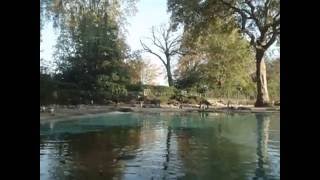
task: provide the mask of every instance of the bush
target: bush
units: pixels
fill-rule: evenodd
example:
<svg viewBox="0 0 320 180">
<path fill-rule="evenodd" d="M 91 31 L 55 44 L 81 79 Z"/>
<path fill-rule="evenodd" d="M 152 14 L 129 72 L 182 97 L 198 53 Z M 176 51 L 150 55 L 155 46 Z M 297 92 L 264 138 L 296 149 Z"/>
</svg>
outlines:
<svg viewBox="0 0 320 180">
<path fill-rule="evenodd" d="M 183 101 L 183 103 L 188 104 L 198 104 L 196 100 L 191 98 L 185 98 Z"/>
<path fill-rule="evenodd" d="M 199 104 L 201 100 L 201 98 L 197 96 L 190 96 L 188 97 L 189 101 L 194 102 L 193 104 Z M 192 104 L 192 103 L 191 102 L 191 104 Z"/>
<path fill-rule="evenodd" d="M 167 104 L 171 105 L 169 104 L 176 105 L 180 104 L 179 101 L 172 99 L 170 99 Z"/>
<path fill-rule="evenodd" d="M 175 94 L 176 89 L 174 87 L 160 86 L 156 86 L 144 85 L 144 89 L 150 89 L 151 93 L 150 97 L 151 96 L 157 96 L 155 97 L 167 96 L 169 97 Z"/>
<path fill-rule="evenodd" d="M 81 103 L 81 95 L 80 91 L 76 90 L 62 89 L 58 91 L 57 92 L 57 99 L 56 97 L 55 102 L 56 104 L 69 105 L 76 105 Z"/>
<path fill-rule="evenodd" d="M 199 104 L 201 100 L 201 98 L 197 96 L 185 96 L 181 94 L 181 93 L 177 91 L 176 94 L 175 94 L 169 98 L 172 100 L 179 101 L 177 102 L 188 104 Z"/>
<path fill-rule="evenodd" d="M 161 104 L 164 104 L 168 103 L 169 99 L 169 97 L 167 96 L 163 96 L 159 97 L 159 99 Z"/>
<path fill-rule="evenodd" d="M 127 86 L 126 84 L 126 89 L 129 91 L 143 91 L 143 85 L 139 84 L 128 84 Z"/>
<path fill-rule="evenodd" d="M 144 103 L 149 104 L 160 104 L 160 100 L 156 98 L 145 98 L 144 101 Z"/>
<path fill-rule="evenodd" d="M 184 96 L 179 93 L 173 95 L 169 98 L 173 100 L 175 100 L 181 102 L 183 102 L 185 98 L 185 96 Z"/>
<path fill-rule="evenodd" d="M 55 89 L 56 89 L 57 85 L 55 81 L 54 82 L 50 76 L 51 75 L 41 74 L 40 75 L 40 105 L 42 105 L 53 104 L 55 101 L 53 94 Z"/>
</svg>

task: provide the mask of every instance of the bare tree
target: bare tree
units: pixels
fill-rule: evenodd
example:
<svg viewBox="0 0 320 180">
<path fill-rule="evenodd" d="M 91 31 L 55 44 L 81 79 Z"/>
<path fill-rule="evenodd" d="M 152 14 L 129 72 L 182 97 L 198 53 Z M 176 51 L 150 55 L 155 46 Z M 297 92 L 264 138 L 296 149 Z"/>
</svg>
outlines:
<svg viewBox="0 0 320 180">
<path fill-rule="evenodd" d="M 181 36 L 174 33 L 172 28 L 171 27 L 171 26 L 167 27 L 163 25 L 158 28 L 152 27 L 152 36 L 147 39 L 150 40 L 150 46 L 148 46 L 140 40 L 140 42 L 142 46 L 144 51 L 154 55 L 155 56 L 162 62 L 165 67 L 167 74 L 168 80 L 168 84 L 169 86 L 173 86 L 173 81 L 171 69 L 171 58 L 176 55 L 181 54 L 180 49 L 181 40 Z"/>
</svg>

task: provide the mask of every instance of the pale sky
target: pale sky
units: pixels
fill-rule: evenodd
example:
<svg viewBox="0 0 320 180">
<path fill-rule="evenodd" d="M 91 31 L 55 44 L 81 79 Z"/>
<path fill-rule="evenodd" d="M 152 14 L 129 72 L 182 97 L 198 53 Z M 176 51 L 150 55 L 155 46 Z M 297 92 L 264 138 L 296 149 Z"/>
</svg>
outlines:
<svg viewBox="0 0 320 180">
<path fill-rule="evenodd" d="M 45 24 L 42 31 L 42 41 L 40 44 L 40 58 L 44 59 L 46 64 L 48 63 L 54 66 L 53 59 L 53 57 L 52 57 L 55 50 L 55 47 L 54 47 L 56 43 L 57 33 L 52 26 L 52 22 L 47 22 L 49 23 L 45 23 Z"/>
</svg>

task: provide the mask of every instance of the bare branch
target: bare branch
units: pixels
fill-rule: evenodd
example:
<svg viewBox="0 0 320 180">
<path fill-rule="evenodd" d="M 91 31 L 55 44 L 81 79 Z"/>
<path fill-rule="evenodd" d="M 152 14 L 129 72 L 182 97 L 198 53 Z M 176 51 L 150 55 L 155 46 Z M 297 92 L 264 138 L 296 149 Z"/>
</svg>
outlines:
<svg viewBox="0 0 320 180">
<path fill-rule="evenodd" d="M 280 18 L 276 19 L 274 19 L 273 26 L 277 26 L 280 25 Z"/>
<path fill-rule="evenodd" d="M 267 18 L 268 20 L 267 16 L 268 18 L 269 8 L 270 0 L 266 0 L 266 2 L 264 4 L 264 25 L 268 24 L 267 23 Z"/>
<path fill-rule="evenodd" d="M 152 39 L 151 40 L 153 44 L 159 48 L 164 52 L 165 52 L 166 48 L 165 47 L 158 38 L 155 37 L 154 27 L 153 29 L 152 27 Z"/>
<path fill-rule="evenodd" d="M 266 0 L 265 5 L 264 3 L 264 7 L 268 7 L 270 2 L 270 0 Z"/>
<path fill-rule="evenodd" d="M 145 50 L 147 52 L 152 54 L 159 58 L 165 66 L 167 66 L 166 62 L 163 60 L 161 56 L 154 52 L 148 47 L 140 40 L 140 44 L 142 45 L 144 51 Z"/>
<path fill-rule="evenodd" d="M 248 10 L 244 9 L 237 8 L 237 7 L 232 5 L 231 3 L 227 2 L 226 2 L 223 0 L 221 0 L 222 3 L 236 12 L 240 14 L 244 14 L 248 19 L 251 15 L 251 14 Z"/>
<path fill-rule="evenodd" d="M 254 14 L 255 12 L 254 13 L 255 9 L 255 8 L 253 4 L 252 5 L 252 0 L 245 0 L 245 3 L 249 6 L 251 13 L 252 16 L 256 14 Z"/>
<path fill-rule="evenodd" d="M 266 45 L 263 46 L 263 48 L 267 49 L 276 41 L 278 36 L 280 33 L 280 28 L 278 28 L 275 26 L 274 25 L 273 30 L 270 34 L 269 32 L 270 36 L 272 34 L 271 38 L 268 40 L 267 41 Z"/>
<path fill-rule="evenodd" d="M 241 17 L 241 29 L 244 30 L 245 28 L 246 23 L 248 18 L 250 18 L 251 15 L 250 12 L 246 11 L 247 10 L 242 10 L 234 6 L 229 3 L 222 0 L 221 2 L 225 5 L 230 8 L 235 12 L 238 13 Z"/>
<path fill-rule="evenodd" d="M 266 45 L 263 46 L 264 49 L 267 49 L 275 42 L 278 35 L 277 33 L 273 33 L 271 38 L 270 39 L 266 44 Z"/>
<path fill-rule="evenodd" d="M 178 49 L 174 49 L 176 50 L 172 50 L 169 52 L 169 56 L 173 56 L 177 54 L 182 55 L 186 55 Z"/>
<path fill-rule="evenodd" d="M 253 33 L 252 34 L 249 30 L 245 29 L 243 30 L 245 34 L 247 34 L 250 38 L 250 44 L 255 47 L 256 45 L 256 39 Z"/>
<path fill-rule="evenodd" d="M 245 3 L 249 6 L 250 10 L 250 17 L 248 18 L 253 19 L 260 31 L 264 31 L 263 30 L 261 23 L 257 17 L 255 13 L 256 8 L 255 7 L 252 3 L 252 0 L 245 0 Z M 268 9 L 268 7 L 264 7 L 267 9 Z"/>
<path fill-rule="evenodd" d="M 175 37 L 170 43 L 169 42 L 168 49 L 170 49 L 174 47 L 180 43 L 181 41 L 181 36 L 179 36 Z"/>
<path fill-rule="evenodd" d="M 280 10 L 274 17 L 274 19 L 280 16 Z"/>
</svg>

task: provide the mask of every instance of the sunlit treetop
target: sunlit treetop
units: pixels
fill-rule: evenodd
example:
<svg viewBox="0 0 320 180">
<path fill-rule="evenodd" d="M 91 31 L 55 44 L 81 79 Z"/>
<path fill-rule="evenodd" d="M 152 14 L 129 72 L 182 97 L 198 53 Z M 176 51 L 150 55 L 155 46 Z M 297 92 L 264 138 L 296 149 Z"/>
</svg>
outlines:
<svg viewBox="0 0 320 180">
<path fill-rule="evenodd" d="M 205 27 L 217 18 L 223 18 L 227 23 L 230 21 L 236 21 L 239 28 L 250 40 L 251 44 L 252 45 L 257 48 L 267 49 L 276 41 L 280 41 L 280 0 L 168 0 L 168 11 L 172 13 L 171 19 L 176 25 L 181 24 L 187 29 L 192 29 L 196 32 L 198 32 L 205 29 Z"/>
</svg>

